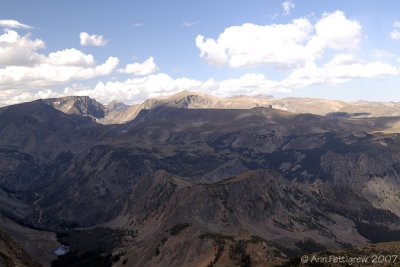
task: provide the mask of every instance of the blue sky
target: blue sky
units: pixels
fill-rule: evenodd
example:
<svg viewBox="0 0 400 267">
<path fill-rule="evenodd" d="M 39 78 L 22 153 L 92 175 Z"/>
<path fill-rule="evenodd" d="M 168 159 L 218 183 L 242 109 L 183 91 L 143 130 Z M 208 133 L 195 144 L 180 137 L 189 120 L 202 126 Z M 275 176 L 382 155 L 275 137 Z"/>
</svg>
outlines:
<svg viewBox="0 0 400 267">
<path fill-rule="evenodd" d="M 397 1 L 322 1 L 297 0 L 285 1 L 225 1 L 78 1 L 74 0 L 42 1 L 1 0 L 0 13 L 0 106 L 41 98 L 77 94 L 91 96 L 105 103 L 115 99 L 131 104 L 148 98 L 184 90 L 197 91 L 222 96 L 245 94 L 267 94 L 279 97 L 294 96 L 351 100 L 400 101 L 398 90 L 400 82 L 400 16 L 398 12 L 400 5 Z"/>
</svg>

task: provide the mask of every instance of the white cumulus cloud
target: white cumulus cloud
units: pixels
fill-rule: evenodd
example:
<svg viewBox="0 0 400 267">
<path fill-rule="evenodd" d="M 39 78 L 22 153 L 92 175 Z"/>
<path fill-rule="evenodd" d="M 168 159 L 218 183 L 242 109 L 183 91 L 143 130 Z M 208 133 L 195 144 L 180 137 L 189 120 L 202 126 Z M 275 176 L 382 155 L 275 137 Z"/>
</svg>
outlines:
<svg viewBox="0 0 400 267">
<path fill-rule="evenodd" d="M 80 44 L 83 46 L 104 46 L 106 45 L 108 41 L 106 39 L 105 40 L 103 35 L 94 35 L 96 34 L 91 35 L 86 32 L 81 32 L 80 35 Z"/>
<path fill-rule="evenodd" d="M 33 28 L 33 27 L 19 22 L 15 20 L 0 20 L 0 27 L 10 28 L 16 28 L 29 29 Z"/>
<path fill-rule="evenodd" d="M 49 54 L 47 59 L 46 62 L 51 65 L 57 65 L 78 66 L 91 66 L 95 63 L 94 58 L 93 56 L 89 54 L 85 54 L 78 50 L 74 48 L 70 49 L 67 49 L 55 52 Z"/>
<path fill-rule="evenodd" d="M 316 32 L 316 38 L 319 38 L 323 40 L 326 47 L 329 47 L 336 50 L 340 50 L 353 49 L 357 48 L 361 40 L 362 36 L 362 28 L 359 22 L 355 20 L 348 19 L 342 11 L 336 11 L 332 13 L 325 13 L 315 26 Z"/>
<path fill-rule="evenodd" d="M 0 66 L 11 65 L 32 65 L 37 63 L 44 57 L 36 52 L 36 51 L 40 49 L 45 48 L 45 42 L 39 39 L 31 39 L 31 35 L 27 34 L 21 37 L 16 31 L 12 30 L 6 30 L 0 37 Z"/>
<path fill-rule="evenodd" d="M 248 67 L 268 64 L 276 66 L 292 66 L 310 61 L 314 61 L 322 56 L 327 48 L 335 50 L 347 50 L 357 48 L 361 40 L 361 26 L 357 21 L 348 19 L 342 11 L 336 11 L 329 14 L 324 14 L 314 25 L 306 18 L 295 19 L 291 23 L 285 24 L 258 25 L 250 23 L 226 28 L 217 39 L 207 38 L 201 35 L 196 36 L 196 45 L 200 51 L 200 56 L 205 59 L 208 63 L 213 65 L 222 66 L 227 64 L 232 67 Z"/>
<path fill-rule="evenodd" d="M 116 67 L 119 61 L 118 58 L 110 57 L 103 64 L 90 67 L 86 67 L 66 65 L 52 65 L 47 63 L 43 63 L 32 67 L 26 66 L 8 66 L 4 68 L 0 68 L 0 89 L 11 87 L 27 88 L 48 87 L 58 85 L 75 80 L 84 80 L 106 75 L 111 74 Z"/>
<path fill-rule="evenodd" d="M 82 80 L 89 79 L 110 74 L 114 71 L 119 62 L 118 58 L 110 57 L 102 64 L 96 64 L 93 56 L 82 52 L 73 48 L 49 53 L 48 55 L 40 53 L 39 50 L 45 47 L 44 41 L 37 39 L 32 39 L 30 33 L 22 36 L 13 30 L 7 30 L 4 34 L 0 35 L 0 90 L 19 89 L 21 92 L 32 89 L 49 89 L 48 87 L 59 85 L 76 80 Z"/>
<path fill-rule="evenodd" d="M 158 70 L 158 66 L 155 62 L 153 57 L 148 58 L 148 59 L 141 63 L 137 63 L 127 64 L 124 69 L 120 69 L 119 72 L 123 73 L 132 74 L 139 76 L 141 76 L 151 74 L 157 71 Z"/>
</svg>

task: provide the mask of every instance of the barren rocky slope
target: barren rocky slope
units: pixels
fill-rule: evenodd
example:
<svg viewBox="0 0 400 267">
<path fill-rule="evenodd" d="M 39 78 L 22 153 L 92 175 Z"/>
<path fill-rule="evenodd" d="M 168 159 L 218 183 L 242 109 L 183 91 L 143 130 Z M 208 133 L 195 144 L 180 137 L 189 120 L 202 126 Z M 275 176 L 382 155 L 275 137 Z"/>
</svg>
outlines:
<svg viewBox="0 0 400 267">
<path fill-rule="evenodd" d="M 174 266 L 241 265 L 250 264 L 257 266 L 281 264 L 292 256 L 317 250 L 336 249 L 369 243 L 400 240 L 400 179 L 400 134 L 383 132 L 399 121 L 399 117 L 356 117 L 297 114 L 268 107 L 245 108 L 218 108 L 220 104 L 207 108 L 211 101 L 201 95 L 183 95 L 147 102 L 147 109 L 137 109 L 135 119 L 122 124 L 102 125 L 95 122 L 87 112 L 81 113 L 52 107 L 63 100 L 42 100 L 0 108 L 0 213 L 27 226 L 57 232 L 60 242 L 70 246 L 70 252 L 53 263 L 54 266 L 68 266 L 73 262 L 88 261 L 92 263 L 104 262 L 106 266 Z M 86 240 L 85 247 L 76 240 Z M 86 99 L 86 103 L 95 101 Z"/>
</svg>

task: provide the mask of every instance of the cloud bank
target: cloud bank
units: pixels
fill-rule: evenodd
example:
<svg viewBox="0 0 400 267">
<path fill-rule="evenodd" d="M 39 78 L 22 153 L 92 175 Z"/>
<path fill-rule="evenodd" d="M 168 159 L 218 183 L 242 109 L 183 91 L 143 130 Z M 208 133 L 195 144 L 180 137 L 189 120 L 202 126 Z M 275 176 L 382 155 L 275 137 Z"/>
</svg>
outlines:
<svg viewBox="0 0 400 267">
<path fill-rule="evenodd" d="M 54 87 L 61 86 L 73 81 L 90 79 L 111 74 L 116 68 L 120 60 L 115 57 L 109 57 L 103 64 L 97 64 L 93 55 L 84 53 L 74 48 L 57 51 L 46 54 L 40 53 L 40 50 L 46 47 L 45 41 L 38 39 L 32 39 L 31 34 L 27 34 L 22 36 L 13 30 L 7 29 L 4 33 L 0 35 L 0 106 L 1 106 L 34 99 L 40 97 L 62 95 L 53 91 Z"/>
<path fill-rule="evenodd" d="M 30 33 L 22 35 L 8 26 L 0 36 L 0 106 L 41 98 L 69 95 L 88 95 L 106 103 L 112 100 L 119 100 L 130 104 L 142 101 L 147 98 L 169 94 L 184 90 L 198 91 L 220 96 L 270 94 L 276 92 L 287 92 L 316 85 L 325 86 L 333 86 L 359 79 L 380 79 L 392 76 L 400 76 L 399 66 L 384 61 L 395 61 L 396 55 L 391 54 L 382 49 L 376 49 L 370 53 L 373 60 L 366 60 L 359 57 L 364 34 L 361 24 L 356 20 L 348 18 L 342 10 L 323 14 L 317 19 L 312 21 L 308 18 L 296 18 L 285 24 L 277 24 L 259 25 L 251 23 L 228 27 L 222 31 L 216 39 L 197 35 L 194 42 L 200 53 L 200 58 L 209 64 L 227 69 L 243 70 L 238 77 L 219 79 L 210 78 L 201 80 L 184 77 L 173 77 L 168 74 L 158 72 L 160 68 L 152 56 L 141 62 L 130 63 L 118 69 L 119 59 L 111 56 L 102 63 L 97 63 L 94 56 L 73 47 L 48 53 L 41 52 L 46 46 L 44 40 L 33 38 Z M 102 35 L 91 35 L 81 32 L 81 45 L 105 45 L 107 42 Z M 276 68 L 282 74 L 280 79 L 254 68 L 259 66 Z M 400 23 L 395 22 L 390 37 L 395 40 L 400 39 Z M 92 87 L 83 81 L 97 78 Z M 288 12 L 294 7 L 288 4 Z M 18 23 L 8 23 L 8 25 L 18 25 Z M 129 78 L 120 74 L 129 74 Z"/>
</svg>

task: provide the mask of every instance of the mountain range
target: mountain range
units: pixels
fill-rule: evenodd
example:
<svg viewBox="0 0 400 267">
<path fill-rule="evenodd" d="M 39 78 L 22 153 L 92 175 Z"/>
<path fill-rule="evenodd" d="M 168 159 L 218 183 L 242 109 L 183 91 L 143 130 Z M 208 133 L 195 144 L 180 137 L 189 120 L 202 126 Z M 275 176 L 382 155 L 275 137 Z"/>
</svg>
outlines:
<svg viewBox="0 0 400 267">
<path fill-rule="evenodd" d="M 368 244 L 400 240 L 400 133 L 400 103 L 347 102 L 330 100 L 294 98 L 278 99 L 268 96 L 222 98 L 185 91 L 175 95 L 146 100 L 142 103 L 130 106 L 115 102 L 104 105 L 86 96 L 78 96 L 39 100 L 0 108 L 0 219 L 4 242 L 23 251 L 24 261 L 11 253 L 0 252 L 0 262 L 12 262 L 27 266 L 33 263 L 46 266 L 149 266 L 284 266 L 295 257 L 307 253 L 361 246 Z M 68 247 L 68 253 L 56 257 L 54 249 Z M 37 244 L 47 249 L 38 251 Z"/>
<path fill-rule="evenodd" d="M 122 124 L 131 121 L 138 115 L 140 111 L 154 108 L 158 106 L 164 106 L 176 108 L 191 109 L 249 109 L 257 107 L 271 107 L 275 109 L 297 113 L 309 113 L 318 115 L 340 117 L 385 117 L 400 116 L 400 103 L 394 102 L 371 102 L 363 101 L 347 102 L 343 101 L 309 98 L 275 98 L 266 95 L 248 96 L 237 96 L 226 98 L 222 98 L 204 94 L 187 91 L 183 91 L 176 94 L 147 100 L 142 103 L 130 106 L 119 102 L 113 101 L 106 106 L 86 96 L 75 96 L 49 99 L 45 99 L 44 102 L 67 114 L 74 114 L 91 117 L 97 122 L 103 124 Z"/>
</svg>

